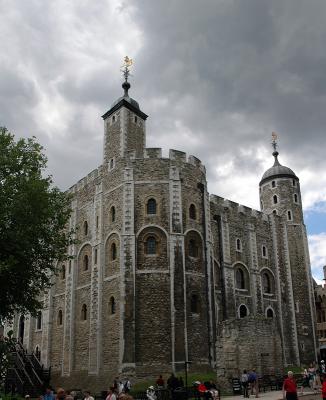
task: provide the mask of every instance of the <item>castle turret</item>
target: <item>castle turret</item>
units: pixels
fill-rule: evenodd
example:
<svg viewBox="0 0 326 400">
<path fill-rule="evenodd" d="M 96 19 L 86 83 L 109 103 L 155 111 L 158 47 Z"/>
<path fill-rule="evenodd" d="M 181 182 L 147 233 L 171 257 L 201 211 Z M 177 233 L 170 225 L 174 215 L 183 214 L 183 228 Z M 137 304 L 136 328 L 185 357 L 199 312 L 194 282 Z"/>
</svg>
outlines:
<svg viewBox="0 0 326 400">
<path fill-rule="evenodd" d="M 273 147 L 274 165 L 264 173 L 259 185 L 261 208 L 264 213 L 276 217 L 270 219 L 275 238 L 278 234 L 279 239 L 274 241 L 276 260 L 279 269 L 280 281 L 279 295 L 281 300 L 282 314 L 283 336 L 285 352 L 285 363 L 296 364 L 307 363 L 316 358 L 315 316 L 311 270 L 306 229 L 303 217 L 299 179 L 295 173 L 289 168 L 280 164 L 278 158 L 279 154 L 277 150 L 276 134 L 273 134 Z"/>
<path fill-rule="evenodd" d="M 110 108 L 102 117 L 104 121 L 104 163 L 108 164 L 109 169 L 113 168 L 117 159 L 124 157 L 128 154 L 134 153 L 134 157 L 140 158 L 143 157 L 146 139 L 145 134 L 145 122 L 148 116 L 140 110 L 138 102 L 129 96 L 130 83 L 128 82 L 129 68 L 133 61 L 126 56 L 123 72 L 125 80 L 122 85 L 124 94 L 113 103 Z"/>
</svg>

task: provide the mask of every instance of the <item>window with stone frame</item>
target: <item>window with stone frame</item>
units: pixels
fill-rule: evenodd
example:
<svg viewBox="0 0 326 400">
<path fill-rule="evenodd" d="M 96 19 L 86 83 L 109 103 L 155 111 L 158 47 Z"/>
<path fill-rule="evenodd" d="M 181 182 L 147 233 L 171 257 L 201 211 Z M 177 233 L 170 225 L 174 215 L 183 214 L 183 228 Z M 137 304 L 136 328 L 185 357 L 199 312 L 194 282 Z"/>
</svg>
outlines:
<svg viewBox="0 0 326 400">
<path fill-rule="evenodd" d="M 264 258 L 268 258 L 267 248 L 264 244 L 262 247 L 262 257 Z"/>
<path fill-rule="evenodd" d="M 110 218 L 111 222 L 115 222 L 116 216 L 116 211 L 114 206 L 112 206 L 110 210 Z"/>
<path fill-rule="evenodd" d="M 236 250 L 237 252 L 241 252 L 242 250 L 242 244 L 241 239 L 237 238 L 236 241 Z"/>
<path fill-rule="evenodd" d="M 89 258 L 87 254 L 85 254 L 83 260 L 83 270 L 86 271 L 89 269 Z"/>
<path fill-rule="evenodd" d="M 272 308 L 268 308 L 266 311 L 266 317 L 269 318 L 274 318 L 274 310 L 273 312 Z"/>
<path fill-rule="evenodd" d="M 115 299 L 112 295 L 109 302 L 109 304 L 110 314 L 113 315 L 116 313 L 116 306 Z"/>
<path fill-rule="evenodd" d="M 295 192 L 294 197 L 294 202 L 297 203 L 298 203 L 298 196 Z"/>
<path fill-rule="evenodd" d="M 262 274 L 262 283 L 263 293 L 266 294 L 272 294 L 274 291 L 273 277 L 272 276 L 269 272 L 265 270 Z"/>
<path fill-rule="evenodd" d="M 245 306 L 247 305 L 241 304 L 239 308 L 239 318 L 244 318 L 249 315 L 248 308 Z"/>
<path fill-rule="evenodd" d="M 81 314 L 81 320 L 86 321 L 87 319 L 87 308 L 86 304 L 84 304 L 82 305 Z"/>
<path fill-rule="evenodd" d="M 41 330 L 42 328 L 42 312 L 40 311 L 38 311 L 36 318 L 36 330 Z"/>
<path fill-rule="evenodd" d="M 157 241 L 155 237 L 153 236 L 148 236 L 145 243 L 145 253 L 148 255 L 156 255 L 157 253 Z"/>
<path fill-rule="evenodd" d="M 85 220 L 83 226 L 84 236 L 87 236 L 88 234 L 88 222 L 86 221 Z"/>
<path fill-rule="evenodd" d="M 194 204 L 191 204 L 189 208 L 189 218 L 193 220 L 196 220 L 196 208 Z"/>
<path fill-rule="evenodd" d="M 58 326 L 62 326 L 63 324 L 63 313 L 61 309 L 58 310 L 57 320 L 57 324 Z"/>
<path fill-rule="evenodd" d="M 287 213 L 287 217 L 288 221 L 292 221 L 292 214 L 291 210 L 288 210 Z"/>
<path fill-rule="evenodd" d="M 276 182 L 274 181 L 272 181 L 272 188 L 275 188 L 276 186 Z"/>
<path fill-rule="evenodd" d="M 148 215 L 155 215 L 157 212 L 157 207 L 156 200 L 154 198 L 150 198 L 147 202 L 146 211 Z"/>
<path fill-rule="evenodd" d="M 60 273 L 62 281 L 63 280 L 65 280 L 66 276 L 66 268 L 64 264 L 62 264 Z"/>
<path fill-rule="evenodd" d="M 236 289 L 245 290 L 249 290 L 248 284 L 249 280 L 248 273 L 246 269 L 242 266 L 240 265 L 238 265 L 235 270 L 235 279 Z"/>
<path fill-rule="evenodd" d="M 274 195 L 273 198 L 273 204 L 277 204 L 278 203 L 278 199 L 277 195 Z"/>
<path fill-rule="evenodd" d="M 188 252 L 189 256 L 194 258 L 198 258 L 199 254 L 199 251 L 197 243 L 195 239 L 190 239 L 189 241 L 188 248 Z"/>
<path fill-rule="evenodd" d="M 111 245 L 111 260 L 113 261 L 117 259 L 117 247 L 115 242 L 114 241 Z"/>
<path fill-rule="evenodd" d="M 195 314 L 199 314 L 200 310 L 199 296 L 196 294 L 192 294 L 191 297 L 190 305 L 191 313 Z"/>
</svg>

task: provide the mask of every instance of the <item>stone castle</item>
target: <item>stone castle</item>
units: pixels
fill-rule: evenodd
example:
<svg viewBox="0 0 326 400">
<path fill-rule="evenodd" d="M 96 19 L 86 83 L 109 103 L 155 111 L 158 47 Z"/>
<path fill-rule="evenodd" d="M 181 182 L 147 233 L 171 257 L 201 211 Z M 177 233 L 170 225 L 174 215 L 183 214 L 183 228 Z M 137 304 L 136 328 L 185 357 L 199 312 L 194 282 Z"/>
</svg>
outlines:
<svg viewBox="0 0 326 400">
<path fill-rule="evenodd" d="M 238 373 L 239 369 L 255 367 L 262 373 L 279 370 L 285 365 L 297 365 L 309 363 L 317 357 L 313 290 L 306 231 L 303 219 L 299 179 L 291 169 L 281 165 L 278 160 L 278 151 L 274 150 L 274 165 L 265 172 L 259 184 L 261 212 L 207 193 L 205 167 L 198 158 L 170 149 L 168 158 L 163 158 L 160 148 L 146 148 L 146 115 L 129 95 L 130 84 L 126 79 L 123 85 L 124 93 L 102 117 L 104 121 L 103 164 L 69 189 L 73 196 L 70 228 L 76 230 L 78 243 L 69 249 L 73 259 L 57 266 L 58 272 L 52 288 L 44 297 L 44 308 L 37 317 L 17 316 L 14 322 L 15 333 L 27 349 L 35 351 L 43 364 L 52 368 L 52 383 L 67 388 L 81 387 L 96 390 L 105 390 L 116 375 L 133 377 L 137 379 L 184 369 L 184 361 L 190 361 L 190 371 L 215 370 L 221 379 Z"/>
</svg>

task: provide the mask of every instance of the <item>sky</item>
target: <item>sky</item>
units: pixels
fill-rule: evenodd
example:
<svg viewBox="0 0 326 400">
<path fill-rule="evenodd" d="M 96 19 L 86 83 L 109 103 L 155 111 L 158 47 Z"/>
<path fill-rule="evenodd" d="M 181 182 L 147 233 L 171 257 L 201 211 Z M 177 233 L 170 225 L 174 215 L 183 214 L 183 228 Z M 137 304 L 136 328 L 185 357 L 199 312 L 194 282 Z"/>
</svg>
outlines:
<svg viewBox="0 0 326 400">
<path fill-rule="evenodd" d="M 273 163 L 270 143 L 273 130 L 279 134 L 279 161 L 294 170 L 300 179 L 313 273 L 318 282 L 322 279 L 322 267 L 326 262 L 326 160 L 325 154 L 326 102 L 326 0 L 155 0 L 47 0 L 0 0 L 0 126 L 5 126 L 18 137 L 36 136 L 45 149 L 48 160 L 48 171 L 63 191 L 102 163 L 103 124 L 101 116 L 122 93 L 120 68 L 125 54 L 134 59 L 130 93 L 149 117 L 147 121 L 147 147 L 163 147 L 163 154 L 167 156 L 169 148 L 180 149 L 201 159 L 206 166 L 209 191 L 242 204 L 259 209 L 258 184 L 263 173 Z"/>
</svg>

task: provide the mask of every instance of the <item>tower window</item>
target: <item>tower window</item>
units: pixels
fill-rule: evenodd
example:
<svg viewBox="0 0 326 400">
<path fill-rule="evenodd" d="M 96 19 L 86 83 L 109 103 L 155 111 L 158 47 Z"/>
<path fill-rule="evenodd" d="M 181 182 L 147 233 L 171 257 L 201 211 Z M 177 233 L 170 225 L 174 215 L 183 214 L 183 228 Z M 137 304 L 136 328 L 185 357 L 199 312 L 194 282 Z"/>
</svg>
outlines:
<svg viewBox="0 0 326 400">
<path fill-rule="evenodd" d="M 84 231 L 84 235 L 87 236 L 88 234 L 88 225 L 87 221 L 85 221 L 83 227 Z"/>
<path fill-rule="evenodd" d="M 42 328 L 42 312 L 40 311 L 38 311 L 36 319 L 36 328 L 37 330 L 41 330 Z"/>
<path fill-rule="evenodd" d="M 64 280 L 65 280 L 66 276 L 66 269 L 64 263 L 61 267 L 61 279 Z"/>
<path fill-rule="evenodd" d="M 116 306 L 114 297 L 112 296 L 110 299 L 109 306 L 110 310 L 110 314 L 112 315 L 116 313 Z"/>
<path fill-rule="evenodd" d="M 292 181 L 293 186 L 295 187 L 296 186 L 296 182 L 294 178 Z"/>
<path fill-rule="evenodd" d="M 238 237 L 236 240 L 236 251 L 241 252 L 242 250 L 242 244 L 240 239 Z"/>
<path fill-rule="evenodd" d="M 59 326 L 62 326 L 63 322 L 63 313 L 61 309 L 58 311 L 57 321 L 57 325 Z"/>
<path fill-rule="evenodd" d="M 194 204 L 191 204 L 189 208 L 189 218 L 195 220 L 196 218 L 196 208 Z"/>
<path fill-rule="evenodd" d="M 86 321 L 87 319 L 87 308 L 86 304 L 84 304 L 82 305 L 81 314 L 81 320 Z"/>
<path fill-rule="evenodd" d="M 113 124 L 115 121 L 115 116 L 113 114 L 112 119 Z"/>
<path fill-rule="evenodd" d="M 243 304 L 241 306 L 240 304 L 239 311 L 239 316 L 240 318 L 244 318 L 248 315 L 248 311 L 247 307 Z"/>
<path fill-rule="evenodd" d="M 147 205 L 147 214 L 153 215 L 156 214 L 157 211 L 155 210 L 157 209 L 156 200 L 152 198 L 148 200 Z"/>
<path fill-rule="evenodd" d="M 276 204 L 278 203 L 278 200 L 277 195 L 274 195 L 273 198 L 273 203 Z"/>
<path fill-rule="evenodd" d="M 273 214 L 276 215 L 277 215 L 277 210 L 273 210 Z"/>
<path fill-rule="evenodd" d="M 69 260 L 69 275 L 71 272 L 71 268 L 72 264 L 71 260 Z"/>
<path fill-rule="evenodd" d="M 245 273 L 242 268 L 237 268 L 236 273 L 236 288 L 239 289 L 246 289 L 246 284 Z"/>
<path fill-rule="evenodd" d="M 100 228 L 99 227 L 99 216 L 96 216 L 96 229 Z"/>
<path fill-rule="evenodd" d="M 191 313 L 198 314 L 199 312 L 199 300 L 198 295 L 194 294 L 191 297 L 191 302 L 190 306 L 191 310 Z"/>
<path fill-rule="evenodd" d="M 147 238 L 146 243 L 146 254 L 149 255 L 155 255 L 157 250 L 156 247 L 157 247 L 157 243 L 155 237 L 151 236 Z"/>
<path fill-rule="evenodd" d="M 262 274 L 263 288 L 263 293 L 271 294 L 272 292 L 272 288 L 271 279 L 270 275 L 266 272 Z"/>
<path fill-rule="evenodd" d="M 292 212 L 289 210 L 287 213 L 288 220 L 291 221 L 292 221 Z"/>
<path fill-rule="evenodd" d="M 275 188 L 276 186 L 276 182 L 274 181 L 272 181 L 272 188 Z"/>
<path fill-rule="evenodd" d="M 192 257 L 197 258 L 198 256 L 198 247 L 196 241 L 194 239 L 190 239 L 189 242 L 189 248 L 188 246 L 189 256 Z"/>
<path fill-rule="evenodd" d="M 269 318 L 274 318 L 274 313 L 272 309 L 270 308 L 269 307 L 266 311 L 266 317 Z"/>
<path fill-rule="evenodd" d="M 262 248 L 262 256 L 265 258 L 267 258 L 267 250 L 266 246 L 263 245 Z"/>
<path fill-rule="evenodd" d="M 116 213 L 115 208 L 113 205 L 110 210 L 111 222 L 115 222 L 116 217 Z"/>
<path fill-rule="evenodd" d="M 134 118 L 134 122 L 137 123 L 138 119 L 136 115 Z"/>
<path fill-rule="evenodd" d="M 294 197 L 294 202 L 297 203 L 298 203 L 298 196 L 295 192 Z"/>
<path fill-rule="evenodd" d="M 110 169 L 111 171 L 114 167 L 114 159 L 110 159 Z"/>
<path fill-rule="evenodd" d="M 112 261 L 116 260 L 117 256 L 117 248 L 115 243 L 112 243 L 111 248 L 111 257 Z"/>
<path fill-rule="evenodd" d="M 96 266 L 98 259 L 98 251 L 99 250 L 95 249 L 94 254 L 94 263 Z"/>
<path fill-rule="evenodd" d="M 89 266 L 89 258 L 87 254 L 86 254 L 83 259 L 83 267 L 84 271 L 87 271 Z"/>
</svg>

